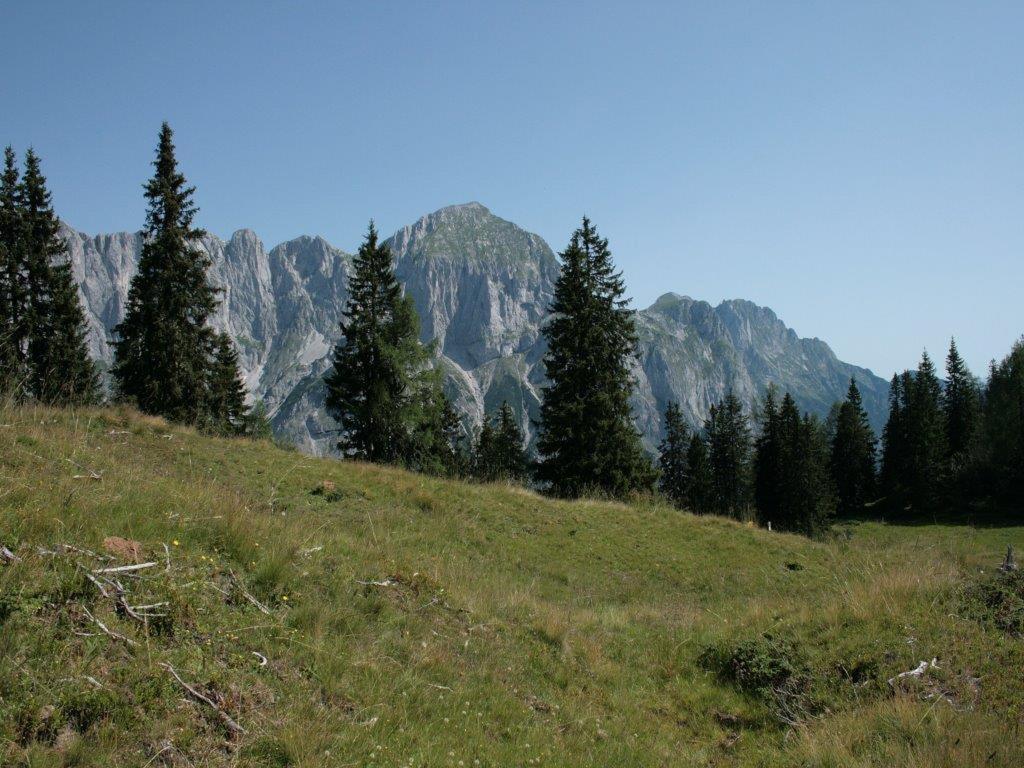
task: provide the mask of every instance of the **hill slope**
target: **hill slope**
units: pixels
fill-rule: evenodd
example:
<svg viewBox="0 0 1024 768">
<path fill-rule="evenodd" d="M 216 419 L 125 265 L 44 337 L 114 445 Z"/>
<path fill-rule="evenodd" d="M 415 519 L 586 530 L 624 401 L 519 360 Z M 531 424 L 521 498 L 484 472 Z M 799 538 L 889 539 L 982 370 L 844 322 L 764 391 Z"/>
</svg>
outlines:
<svg viewBox="0 0 1024 768">
<path fill-rule="evenodd" d="M 1018 733 L 1024 714 L 1023 641 L 972 619 L 961 588 L 995 563 L 1008 542 L 1024 547 L 1024 530 L 852 525 L 849 537 L 827 545 L 651 505 L 555 502 L 515 488 L 448 482 L 379 467 L 312 458 L 266 444 L 214 439 L 125 411 L 0 410 L 0 542 L 18 559 L 0 558 L 0 762 L 5 765 L 332 766 L 1020 765 L 1024 755 Z M 939 668 L 888 685 L 885 680 L 935 657 Z M 139 560 L 152 566 L 103 573 Z"/>
<path fill-rule="evenodd" d="M 545 349 L 540 333 L 558 273 L 558 261 L 545 240 L 497 216 L 477 202 L 440 209 L 399 230 L 387 240 L 395 255 L 398 276 L 416 303 L 422 322 L 422 339 L 436 341 L 448 393 L 472 426 L 507 400 L 517 412 L 524 430 L 532 434 L 544 379 L 542 359 Z M 213 322 L 236 340 L 250 393 L 267 402 L 278 434 L 316 455 L 331 451 L 336 425 L 324 412 L 322 378 L 338 333 L 351 257 L 318 237 L 299 237 L 267 251 L 251 230 L 239 230 L 227 242 L 208 234 L 202 243 L 212 259 L 211 281 L 224 288 L 224 302 Z M 642 341 L 634 405 L 636 417 L 649 449 L 660 440 L 662 414 L 668 401 L 678 401 L 692 424 L 701 424 L 710 406 L 732 388 L 749 407 L 771 381 L 792 392 L 802 408 L 824 415 L 835 400 L 844 398 L 851 375 L 857 378 L 875 428 L 880 431 L 887 409 L 887 383 L 867 370 L 839 361 L 823 341 L 800 338 L 769 310 L 744 301 L 728 301 L 716 306 L 668 293 L 650 307 L 637 312 Z M 113 359 L 108 337 L 120 315 L 142 243 L 138 233 L 90 237 L 66 227 L 64 232 L 88 313 L 92 353 L 107 364 Z"/>
</svg>

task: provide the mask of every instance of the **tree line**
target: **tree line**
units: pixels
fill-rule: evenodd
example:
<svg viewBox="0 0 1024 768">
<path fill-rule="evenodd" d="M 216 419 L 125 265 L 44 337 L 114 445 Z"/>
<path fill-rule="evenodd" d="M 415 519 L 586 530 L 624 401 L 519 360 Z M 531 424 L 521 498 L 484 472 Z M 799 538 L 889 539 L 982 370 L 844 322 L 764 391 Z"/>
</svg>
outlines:
<svg viewBox="0 0 1024 768">
<path fill-rule="evenodd" d="M 560 255 L 560 269 L 543 334 L 547 347 L 543 360 L 548 382 L 542 393 L 534 455 L 527 452 L 523 427 L 507 402 L 485 416 L 479 432 L 469 434 L 443 388 L 443 368 L 432 343 L 422 343 L 416 309 L 397 279 L 393 256 L 372 222 L 354 260 L 331 366 L 325 378 L 327 412 L 338 422 L 338 448 L 343 456 L 442 475 L 530 483 L 557 496 L 599 495 L 616 498 L 659 492 L 680 508 L 750 520 L 774 529 L 819 535 L 835 516 L 859 515 L 870 506 L 897 518 L 950 506 L 1019 498 L 1024 488 L 1024 343 L 1017 343 L 1003 361 L 992 364 L 985 385 L 972 376 L 952 343 L 943 383 L 926 353 L 917 369 L 894 377 L 890 389 L 890 414 L 878 447 L 855 381 L 825 420 L 800 411 L 792 395 L 770 387 L 751 414 L 731 391 L 715 404 L 698 430 L 687 424 L 678 403 L 668 403 L 657 461 L 645 451 L 630 407 L 638 352 L 634 312 L 606 240 L 585 217 Z M 152 177 L 145 186 L 147 209 L 142 251 L 121 322 L 114 329 L 113 397 L 135 404 L 142 411 L 226 434 L 269 434 L 265 408 L 248 409 L 236 351 L 229 337 L 209 326 L 220 297 L 207 278 L 211 260 L 199 244 L 204 232 L 195 226 L 194 190 L 178 169 L 172 131 L 166 123 L 161 127 Z M 85 317 L 37 155 L 26 152 L 23 173 L 9 147 L 0 186 L 0 380 L 3 391 L 53 404 L 96 403 L 102 396 L 97 369 L 87 354 Z"/>
</svg>

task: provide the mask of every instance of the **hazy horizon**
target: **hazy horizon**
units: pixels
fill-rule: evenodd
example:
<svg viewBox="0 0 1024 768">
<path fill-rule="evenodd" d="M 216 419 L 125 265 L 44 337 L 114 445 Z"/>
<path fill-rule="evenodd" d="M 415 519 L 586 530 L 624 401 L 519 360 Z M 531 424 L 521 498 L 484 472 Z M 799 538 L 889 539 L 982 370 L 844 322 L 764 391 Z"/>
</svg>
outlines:
<svg viewBox="0 0 1024 768">
<path fill-rule="evenodd" d="M 865 4 L 849 7 L 690 4 L 628 9 L 602 4 L 577 11 L 530 3 L 499 8 L 456 3 L 298 10 L 246 3 L 156 5 L 41 2 L 4 11 L 17 33 L 0 53 L 6 71 L 18 74 L 0 86 L 4 107 L 0 143 L 40 152 L 59 216 L 89 234 L 140 228 L 145 210 L 141 193 L 162 119 L 173 125 L 182 170 L 196 187 L 200 226 L 223 237 L 242 227 L 254 230 L 268 246 L 308 233 L 346 250 L 355 249 L 371 216 L 387 234 L 443 206 L 477 200 L 497 215 L 542 236 L 557 253 L 585 212 L 608 239 L 638 309 L 669 290 L 713 303 L 740 297 L 771 308 L 802 336 L 824 339 L 839 357 L 884 377 L 916 363 L 924 347 L 939 362 L 952 335 L 978 376 L 1024 332 L 1024 217 L 1024 55 L 1016 39 L 1024 8 L 1012 3 L 967 7 L 947 3 Z"/>
</svg>

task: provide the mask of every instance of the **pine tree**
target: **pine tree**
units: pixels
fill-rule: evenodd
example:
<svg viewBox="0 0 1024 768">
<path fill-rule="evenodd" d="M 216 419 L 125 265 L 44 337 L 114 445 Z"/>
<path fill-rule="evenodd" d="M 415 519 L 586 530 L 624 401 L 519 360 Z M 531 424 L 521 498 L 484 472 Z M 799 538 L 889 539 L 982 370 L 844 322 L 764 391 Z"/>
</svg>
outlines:
<svg viewBox="0 0 1024 768">
<path fill-rule="evenodd" d="M 273 440 L 273 432 L 272 425 L 265 402 L 259 399 L 245 415 L 245 423 L 244 434 L 248 437 L 257 440 Z"/>
<path fill-rule="evenodd" d="M 749 507 L 750 493 L 751 451 L 750 429 L 738 399 L 731 390 L 717 406 L 711 407 L 709 416 L 705 424 L 714 489 L 715 509 L 718 513 L 740 519 L 745 518 Z"/>
<path fill-rule="evenodd" d="M 889 506 L 895 510 L 903 505 L 904 487 L 904 478 L 907 462 L 907 444 L 905 422 L 906 398 L 906 386 L 912 385 L 907 374 L 893 376 L 889 390 L 889 415 L 882 434 L 882 457 L 880 477 L 880 485 Z"/>
<path fill-rule="evenodd" d="M 940 497 L 944 482 L 947 451 L 945 437 L 945 420 L 943 416 L 943 396 L 942 387 L 930 358 L 926 351 L 910 384 L 907 414 L 907 431 L 909 454 L 908 501 L 917 510 L 926 509 L 935 505 Z"/>
<path fill-rule="evenodd" d="M 418 393 L 416 397 L 417 408 L 413 421 L 413 428 L 405 453 L 404 464 L 413 470 L 439 476 L 458 477 L 467 475 L 470 461 L 465 445 L 461 423 L 441 385 L 440 370 L 430 369 L 416 379 L 416 386 Z"/>
<path fill-rule="evenodd" d="M 951 339 L 949 351 L 946 360 L 947 379 L 943 398 L 946 442 L 948 453 L 947 462 L 952 476 L 959 477 L 971 461 L 980 424 L 980 396 L 977 382 L 970 373 L 955 344 L 955 340 Z"/>
<path fill-rule="evenodd" d="M 829 449 L 825 427 L 816 416 L 805 414 L 800 420 L 795 442 L 788 446 L 787 490 L 785 504 L 788 513 L 784 518 L 781 528 L 811 536 L 818 536 L 828 528 L 832 505 L 828 474 Z"/>
<path fill-rule="evenodd" d="M 390 249 L 380 241 L 372 221 L 366 237 L 353 262 L 353 272 L 348 282 L 349 297 L 340 325 L 342 339 L 334 349 L 333 366 L 326 379 L 328 412 L 340 423 L 342 436 L 338 446 L 347 456 L 380 463 L 401 463 L 411 457 L 410 439 L 421 413 L 436 417 L 436 402 L 426 404 L 417 402 L 417 396 L 425 389 L 415 381 L 427 364 L 431 350 L 419 342 L 419 322 L 410 296 L 404 296 L 394 272 Z M 432 399 L 437 398 L 428 385 Z"/>
<path fill-rule="evenodd" d="M 65 241 L 59 236 L 60 224 L 54 211 L 38 157 L 31 148 L 26 154 L 25 170 L 20 187 L 21 214 L 28 294 L 28 345 L 29 389 L 37 399 L 51 404 L 90 403 L 98 400 L 99 383 L 97 371 L 87 349 L 87 325 L 75 282 Z"/>
<path fill-rule="evenodd" d="M 706 441 L 700 433 L 694 432 L 691 437 L 687 451 L 686 458 L 689 481 L 687 491 L 687 507 L 696 514 L 706 514 L 714 511 L 714 480 Z"/>
<path fill-rule="evenodd" d="M 239 370 L 238 354 L 229 336 L 225 333 L 218 333 L 215 338 L 208 373 L 208 383 L 205 420 L 212 429 L 225 434 L 240 434 L 245 431 L 247 411 L 245 406 L 246 392 Z"/>
<path fill-rule="evenodd" d="M 782 488 L 783 464 L 784 458 L 781 444 L 779 407 L 776 403 L 776 391 L 774 386 L 769 386 L 761 411 L 760 433 L 755 442 L 754 471 L 754 496 L 759 524 L 763 525 L 779 520 Z"/>
<path fill-rule="evenodd" d="M 1024 497 L 1024 338 L 1014 344 L 1009 354 L 999 363 L 992 363 L 986 392 L 984 418 L 984 446 L 990 486 L 996 497 L 1019 508 L 1020 499 Z"/>
<path fill-rule="evenodd" d="M 630 401 L 634 383 L 630 367 L 635 359 L 637 340 L 633 315 L 624 296 L 624 283 L 614 267 L 606 239 L 601 238 L 586 217 L 561 255 L 562 265 L 550 309 L 551 318 L 542 331 L 549 347 L 544 359 L 549 385 L 544 392 L 540 422 L 538 479 L 557 495 L 575 497 L 592 490 L 617 497 L 653 488 L 655 474 L 633 422 Z"/>
<path fill-rule="evenodd" d="M 873 497 L 875 488 L 876 441 L 855 380 L 851 379 L 846 399 L 839 408 L 834 431 L 831 440 L 829 467 L 835 490 L 838 514 L 845 516 L 858 514 Z"/>
<path fill-rule="evenodd" d="M 152 178 L 144 188 L 148 204 L 145 237 L 138 268 L 129 291 L 124 320 L 115 329 L 115 361 L 112 372 L 120 396 L 135 402 L 142 411 L 185 423 L 200 423 L 207 414 L 206 394 L 210 351 L 213 345 L 213 332 L 206 322 L 217 305 L 216 290 L 208 283 L 209 256 L 197 246 L 204 232 L 192 226 L 197 210 L 193 202 L 194 187 L 186 187 L 186 180 L 178 170 L 171 128 L 165 122 L 161 129 Z"/>
<path fill-rule="evenodd" d="M 664 438 L 659 447 L 659 462 L 660 472 L 659 487 L 662 493 L 678 508 L 684 508 L 688 502 L 689 480 L 689 470 L 687 455 L 690 444 L 689 430 L 677 402 L 668 402 L 664 418 Z"/>
<path fill-rule="evenodd" d="M 4 152 L 4 167 L 0 180 L 0 394 L 20 394 L 27 383 L 28 302 L 27 273 L 25 267 L 20 175 L 13 149 L 9 145 Z"/>
<path fill-rule="evenodd" d="M 521 481 L 526 478 L 528 463 L 524 445 L 524 437 L 510 406 L 504 401 L 496 417 L 485 417 L 474 452 L 474 476 L 485 481 Z"/>
</svg>

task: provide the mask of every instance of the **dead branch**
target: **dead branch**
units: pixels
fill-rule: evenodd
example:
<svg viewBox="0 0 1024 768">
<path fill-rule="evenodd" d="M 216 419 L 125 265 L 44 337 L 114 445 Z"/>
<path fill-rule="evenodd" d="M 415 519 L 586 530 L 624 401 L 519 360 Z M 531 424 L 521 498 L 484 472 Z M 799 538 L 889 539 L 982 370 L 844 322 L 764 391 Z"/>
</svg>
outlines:
<svg viewBox="0 0 1024 768">
<path fill-rule="evenodd" d="M 111 596 L 106 589 L 102 583 L 94 576 L 88 571 L 83 568 L 82 569 L 86 576 L 99 590 L 101 594 L 104 598 L 110 598 Z"/>
<path fill-rule="evenodd" d="M 888 683 L 891 687 L 897 680 L 908 677 L 920 678 L 930 669 L 934 668 L 938 669 L 937 658 L 933 658 L 931 662 L 922 660 L 915 669 L 903 672 L 888 680 Z"/>
<path fill-rule="evenodd" d="M 400 585 L 398 581 L 387 578 L 381 581 L 369 580 L 371 581 L 355 580 L 358 584 L 365 586 L 371 586 L 385 588 L 396 587 Z"/>
<path fill-rule="evenodd" d="M 239 591 L 245 598 L 262 612 L 267 615 L 272 615 L 272 611 L 246 590 L 232 571 L 229 571 L 231 577 Z"/>
<path fill-rule="evenodd" d="M 260 667 L 265 667 L 268 663 L 268 659 L 263 654 L 253 651 L 251 653 L 258 658 Z"/>
<path fill-rule="evenodd" d="M 87 617 L 95 623 L 104 633 L 113 638 L 124 642 L 130 646 L 137 647 L 138 644 L 133 640 L 121 634 L 111 630 L 101 621 L 92 614 L 89 609 L 83 607 L 83 610 Z"/>
<path fill-rule="evenodd" d="M 92 572 L 97 574 L 124 573 L 131 572 L 156 567 L 158 563 L 153 561 L 143 563 L 97 569 Z"/>
<path fill-rule="evenodd" d="M 229 730 L 235 733 L 243 734 L 247 731 L 233 719 L 219 706 L 210 698 L 183 680 L 174 667 L 167 663 L 161 662 L 160 666 L 170 673 L 179 684 L 194 698 L 210 707 L 217 713 Z"/>
<path fill-rule="evenodd" d="M 169 573 L 171 569 L 170 551 L 168 545 L 165 543 L 163 543 L 163 547 L 165 551 L 166 565 L 166 572 Z"/>
<path fill-rule="evenodd" d="M 5 546 L 0 546 L 0 561 L 9 564 L 17 562 L 21 559 Z"/>
</svg>

